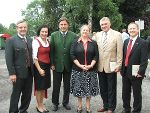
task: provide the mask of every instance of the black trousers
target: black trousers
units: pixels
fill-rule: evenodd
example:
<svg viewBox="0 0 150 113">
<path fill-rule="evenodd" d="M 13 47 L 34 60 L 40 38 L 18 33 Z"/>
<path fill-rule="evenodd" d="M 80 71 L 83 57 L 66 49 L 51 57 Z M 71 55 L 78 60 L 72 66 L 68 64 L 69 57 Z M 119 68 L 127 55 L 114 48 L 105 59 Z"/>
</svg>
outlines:
<svg viewBox="0 0 150 113">
<path fill-rule="evenodd" d="M 26 78 L 20 78 L 18 77 L 16 81 L 16 83 L 13 83 L 13 87 L 11 96 L 10 103 L 9 113 L 26 113 L 27 108 L 28 109 L 31 99 L 32 89 L 33 77 L 30 69 L 29 71 L 29 76 Z M 18 110 L 18 105 L 19 101 L 21 95 L 21 104 L 19 108 Z"/>
<path fill-rule="evenodd" d="M 53 71 L 53 86 L 52 99 L 52 103 L 55 105 L 59 105 L 59 96 L 61 84 L 62 79 L 63 77 L 63 89 L 64 87 L 63 95 L 63 99 L 62 103 L 63 105 L 67 105 L 69 102 L 70 88 L 70 82 L 71 72 L 67 72 L 65 69 L 63 72 L 59 72 Z"/>
<path fill-rule="evenodd" d="M 127 76 L 123 76 L 122 80 L 123 84 L 123 88 L 122 86 L 123 91 L 122 92 L 123 106 L 126 111 L 130 111 L 131 109 L 130 103 L 131 97 L 131 87 L 133 90 L 133 95 L 134 99 L 133 106 L 133 111 L 131 112 L 135 113 L 139 113 L 141 112 L 142 102 L 142 97 L 141 93 L 142 89 L 141 88 L 142 82 L 142 78 L 129 79 Z"/>
<path fill-rule="evenodd" d="M 100 72 L 98 73 L 99 79 L 100 92 L 103 102 L 103 106 L 104 108 L 109 110 L 114 111 L 116 107 L 116 93 L 117 77 L 117 73 L 110 73 Z"/>
</svg>

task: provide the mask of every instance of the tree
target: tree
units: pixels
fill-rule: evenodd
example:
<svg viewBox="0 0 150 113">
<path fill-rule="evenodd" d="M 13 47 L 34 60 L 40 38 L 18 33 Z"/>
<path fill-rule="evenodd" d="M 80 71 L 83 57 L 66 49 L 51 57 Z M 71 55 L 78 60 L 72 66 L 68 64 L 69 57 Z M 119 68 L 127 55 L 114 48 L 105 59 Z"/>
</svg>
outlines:
<svg viewBox="0 0 150 113">
<path fill-rule="evenodd" d="M 43 24 L 47 24 L 49 20 L 48 21 L 44 15 L 44 10 L 42 6 L 42 2 L 44 1 L 39 0 L 35 0 L 29 4 L 26 9 L 27 10 L 22 11 L 22 14 L 27 22 L 28 22 L 28 26 L 29 28 L 28 33 L 32 36 L 36 35 L 37 28 Z"/>
<path fill-rule="evenodd" d="M 123 17 L 123 23 L 125 23 L 123 27 L 125 27 L 131 22 L 133 22 L 140 19 L 143 20 L 144 20 L 145 24 L 145 29 L 143 33 L 143 35 L 148 35 L 147 32 L 148 34 L 147 30 L 150 31 L 150 26 L 149 28 L 150 24 L 150 1 L 148 0 L 125 0 L 125 2 L 120 5 L 120 12 L 122 13 Z"/>
<path fill-rule="evenodd" d="M 118 12 L 118 4 L 122 2 L 117 2 L 117 4 L 109 0 L 77 0 L 66 0 L 67 6 L 69 10 L 70 7 L 70 9 L 66 14 L 70 19 L 71 17 L 73 22 L 74 20 L 74 26 L 77 27 L 76 30 L 80 26 L 85 23 L 92 23 L 93 32 L 94 31 L 98 31 L 99 29 L 99 22 L 100 18 L 105 17 L 103 16 L 107 16 L 111 19 L 112 25 L 112 27 L 116 29 L 119 29 L 122 23 L 122 15 Z"/>
<path fill-rule="evenodd" d="M 47 23 L 51 28 L 52 33 L 53 31 L 58 30 L 58 21 L 60 17 L 65 16 L 69 19 L 70 23 L 70 29 L 75 32 L 78 33 L 80 28 L 82 24 L 89 24 L 91 27 L 93 31 L 99 31 L 99 21 L 101 17 L 107 16 L 111 19 L 112 27 L 113 28 L 117 30 L 119 29 L 122 24 L 122 16 L 119 12 L 118 10 L 119 8 L 118 7 L 123 0 L 45 0 L 43 1 L 39 0 L 35 0 L 29 4 L 26 10 L 27 11 L 23 11 L 23 15 L 24 15 L 29 24 L 29 30 L 30 34 L 35 34 L 35 30 L 40 24 Z"/>
<path fill-rule="evenodd" d="M 58 30 L 58 22 L 59 18 L 63 16 L 63 13 L 66 8 L 65 9 L 66 5 L 65 7 L 66 3 L 65 0 L 46 0 L 42 2 L 42 5 L 44 9 L 44 15 L 48 21 L 49 26 L 50 24 L 51 30 L 52 32 L 56 30 Z"/>
</svg>

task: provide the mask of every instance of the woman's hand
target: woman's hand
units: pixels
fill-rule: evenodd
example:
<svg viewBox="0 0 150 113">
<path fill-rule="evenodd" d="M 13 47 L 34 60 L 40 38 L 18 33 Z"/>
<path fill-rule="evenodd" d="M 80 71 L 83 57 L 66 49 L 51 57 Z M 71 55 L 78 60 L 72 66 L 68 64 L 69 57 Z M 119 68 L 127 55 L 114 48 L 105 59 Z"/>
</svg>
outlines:
<svg viewBox="0 0 150 113">
<path fill-rule="evenodd" d="M 85 66 L 88 70 L 93 68 L 93 66 L 91 65 L 85 65 Z"/>
<path fill-rule="evenodd" d="M 40 69 L 39 72 L 41 76 L 45 76 L 45 71 L 42 69 Z"/>
<path fill-rule="evenodd" d="M 79 66 L 82 70 L 87 71 L 88 70 L 86 66 L 87 65 L 81 65 Z"/>
</svg>

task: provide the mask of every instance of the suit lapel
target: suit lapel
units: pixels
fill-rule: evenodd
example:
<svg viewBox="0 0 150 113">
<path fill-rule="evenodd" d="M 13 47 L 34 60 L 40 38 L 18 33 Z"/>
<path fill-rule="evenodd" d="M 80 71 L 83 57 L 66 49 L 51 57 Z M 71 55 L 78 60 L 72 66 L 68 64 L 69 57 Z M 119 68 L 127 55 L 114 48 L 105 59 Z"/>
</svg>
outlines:
<svg viewBox="0 0 150 113">
<path fill-rule="evenodd" d="M 133 54 L 133 53 L 139 45 L 139 38 L 137 38 L 132 48 L 131 52 L 129 56 Z"/>
<path fill-rule="evenodd" d="M 127 51 L 127 47 L 129 42 L 129 38 L 124 44 L 124 52 L 126 53 Z M 125 55 L 126 55 L 127 54 L 125 54 Z"/>
<path fill-rule="evenodd" d="M 103 49 L 103 44 L 102 40 L 103 42 L 102 37 L 102 32 L 100 32 L 98 36 L 98 40 L 97 41 L 100 48 L 101 49 Z"/>
</svg>

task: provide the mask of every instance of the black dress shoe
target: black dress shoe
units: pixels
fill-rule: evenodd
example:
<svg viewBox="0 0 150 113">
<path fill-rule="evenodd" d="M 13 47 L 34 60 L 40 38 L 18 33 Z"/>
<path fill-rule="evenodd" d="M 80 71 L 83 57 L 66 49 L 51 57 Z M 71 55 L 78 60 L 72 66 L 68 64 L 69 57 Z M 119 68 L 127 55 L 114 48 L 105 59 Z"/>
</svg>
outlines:
<svg viewBox="0 0 150 113">
<path fill-rule="evenodd" d="M 124 110 L 120 113 L 131 113 L 131 111 L 128 111 Z"/>
<path fill-rule="evenodd" d="M 63 107 L 67 110 L 71 110 L 71 107 L 68 105 L 63 105 Z"/>
<path fill-rule="evenodd" d="M 58 106 L 57 105 L 53 105 L 52 110 L 53 111 L 57 111 L 58 110 Z"/>
<path fill-rule="evenodd" d="M 19 111 L 19 113 L 29 113 L 27 111 L 23 112 Z M 13 113 L 15 112 L 10 112 Z"/>
</svg>

